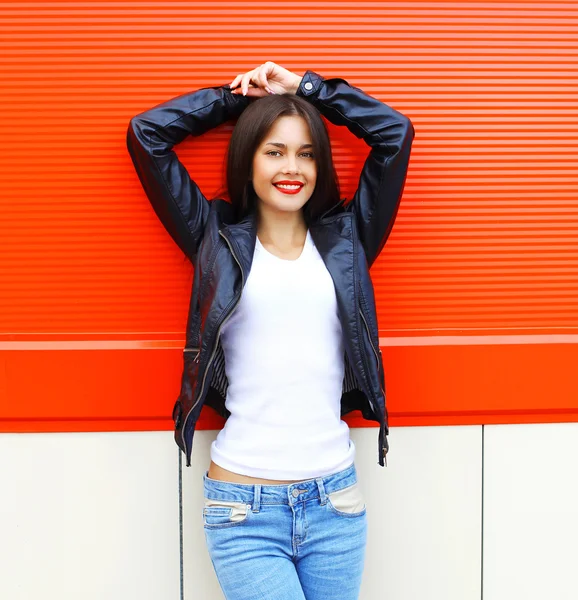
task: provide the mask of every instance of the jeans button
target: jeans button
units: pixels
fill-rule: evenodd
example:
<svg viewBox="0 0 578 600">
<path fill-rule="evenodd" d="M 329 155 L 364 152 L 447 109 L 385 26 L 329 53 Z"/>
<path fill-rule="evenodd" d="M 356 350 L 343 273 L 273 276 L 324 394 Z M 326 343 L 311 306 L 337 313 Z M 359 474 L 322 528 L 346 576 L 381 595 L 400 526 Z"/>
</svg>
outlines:
<svg viewBox="0 0 578 600">
<path fill-rule="evenodd" d="M 292 493 L 293 497 L 297 498 L 298 497 L 300 492 L 299 491 L 298 489 L 293 489 Z"/>
</svg>

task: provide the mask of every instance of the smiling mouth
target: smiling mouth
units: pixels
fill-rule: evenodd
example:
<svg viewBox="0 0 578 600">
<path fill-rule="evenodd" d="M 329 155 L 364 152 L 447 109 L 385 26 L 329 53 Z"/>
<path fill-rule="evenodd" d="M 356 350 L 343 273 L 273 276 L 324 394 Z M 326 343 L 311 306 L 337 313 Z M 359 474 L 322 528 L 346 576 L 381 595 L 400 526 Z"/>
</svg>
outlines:
<svg viewBox="0 0 578 600">
<path fill-rule="evenodd" d="M 281 193 L 291 195 L 298 194 L 304 186 L 302 185 L 297 186 L 283 187 L 280 185 L 275 185 L 274 183 L 274 187 L 280 191 Z"/>
</svg>

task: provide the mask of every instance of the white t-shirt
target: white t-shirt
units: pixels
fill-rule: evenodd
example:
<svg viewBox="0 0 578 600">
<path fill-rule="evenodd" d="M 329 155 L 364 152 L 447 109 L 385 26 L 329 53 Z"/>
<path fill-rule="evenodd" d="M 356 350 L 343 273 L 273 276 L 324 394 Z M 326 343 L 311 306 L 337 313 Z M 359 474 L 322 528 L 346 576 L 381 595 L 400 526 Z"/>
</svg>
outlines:
<svg viewBox="0 0 578 600">
<path fill-rule="evenodd" d="M 269 252 L 257 238 L 252 266 L 239 303 L 221 330 L 221 341 L 225 356 L 226 373 L 229 383 L 225 405 L 231 414 L 210 449 L 211 460 L 222 467 L 237 473 L 266 479 L 293 480 L 323 476 L 344 469 L 354 462 L 355 446 L 349 435 L 349 426 L 340 418 L 340 403 L 344 375 L 343 338 L 333 281 L 308 231 L 303 251 L 297 260 L 282 259 Z"/>
</svg>

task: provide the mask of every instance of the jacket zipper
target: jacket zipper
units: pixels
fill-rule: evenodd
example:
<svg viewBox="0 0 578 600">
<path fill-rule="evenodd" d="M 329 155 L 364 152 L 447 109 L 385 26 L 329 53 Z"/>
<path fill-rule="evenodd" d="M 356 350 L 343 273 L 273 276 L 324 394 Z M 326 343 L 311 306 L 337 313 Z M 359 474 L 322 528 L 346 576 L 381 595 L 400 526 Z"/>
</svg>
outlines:
<svg viewBox="0 0 578 600">
<path fill-rule="evenodd" d="M 378 372 L 379 374 L 379 358 L 372 341 L 370 332 L 369 327 L 361 309 L 362 308 L 358 308 L 359 313 L 361 316 L 365 326 L 368 336 L 369 341 L 376 358 Z M 387 452 L 387 448 L 384 446 L 382 446 L 382 451 L 385 463 L 387 466 L 387 460 L 386 456 Z M 385 402 L 385 393 L 380 382 L 380 388 L 384 397 Z M 385 413 L 384 415 L 383 415 L 385 420 Z"/>
<path fill-rule="evenodd" d="M 193 360 L 193 362 L 198 362 L 199 357 L 200 353 L 200 347 L 185 347 L 183 351 L 184 352 L 192 352 L 196 350 L 197 352 Z"/>
<path fill-rule="evenodd" d="M 379 359 L 377 351 L 376 351 L 372 341 L 369 328 L 367 322 L 363 313 L 361 309 L 359 309 L 359 312 L 362 318 L 365 325 L 369 340 L 372 348 L 375 355 L 378 369 L 379 371 Z M 381 390 L 385 397 L 385 393 L 382 386 L 380 385 Z"/>
<path fill-rule="evenodd" d="M 242 285 L 241 292 L 235 304 L 221 323 L 217 329 L 216 338 L 210 358 L 206 366 L 200 391 L 197 399 L 187 414 L 185 418 L 181 432 L 181 438 L 183 442 L 183 446 L 187 449 L 184 434 L 186 425 L 188 418 L 202 397 L 204 389 L 207 374 L 209 370 L 211 363 L 214 358 L 218 344 L 219 337 L 221 329 L 227 320 L 229 319 L 240 300 L 242 295 L 242 291 L 244 287 L 244 275 L 241 265 L 228 240 L 219 229 L 219 233 L 225 240 L 233 256 L 238 264 L 241 271 L 242 281 Z M 200 353 L 200 348 L 199 352 L 194 360 L 198 360 Z"/>
<path fill-rule="evenodd" d="M 379 362 L 371 337 L 369 329 L 361 308 L 358 305 L 358 311 L 361 316 L 367 331 L 369 341 L 376 356 L 378 364 L 378 372 L 379 370 Z M 378 448 L 379 452 L 379 460 L 383 457 L 385 466 L 387 466 L 387 462 L 386 455 L 388 450 L 385 445 Z M 355 235 L 353 237 L 353 246 L 354 264 L 355 264 L 357 253 L 357 245 Z M 382 440 L 381 431 L 383 425 L 380 421 L 380 428 L 379 439 Z M 385 402 L 385 393 L 380 383 L 380 387 L 384 396 L 384 404 Z M 370 397 L 374 397 L 372 391 L 369 389 Z M 386 409 L 383 416 L 384 422 L 386 418 Z M 383 443 L 385 443 L 385 429 L 384 431 Z M 363 348 L 363 344 L 360 343 L 360 348 Z M 365 357 L 365 351 L 363 350 L 363 357 Z M 361 292 L 361 286 L 360 288 L 360 294 Z"/>
<path fill-rule="evenodd" d="M 193 358 L 193 362 L 198 362 L 199 357 L 200 353 L 200 347 L 196 346 L 197 347 L 188 347 L 184 346 L 183 353 L 198 351 L 195 357 Z M 179 418 L 182 417 L 182 412 L 181 410 L 181 414 L 175 421 L 175 427 L 178 427 L 179 422 L 180 424 Z M 173 409 L 173 420 L 174 418 L 174 407 Z"/>
</svg>

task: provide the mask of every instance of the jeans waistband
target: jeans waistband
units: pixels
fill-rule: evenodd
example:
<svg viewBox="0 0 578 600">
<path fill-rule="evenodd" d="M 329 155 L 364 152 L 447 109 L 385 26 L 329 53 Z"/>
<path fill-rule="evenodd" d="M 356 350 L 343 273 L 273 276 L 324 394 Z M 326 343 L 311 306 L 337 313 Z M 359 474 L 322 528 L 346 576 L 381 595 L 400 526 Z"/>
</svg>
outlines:
<svg viewBox="0 0 578 600">
<path fill-rule="evenodd" d="M 235 500 L 249 504 L 257 511 L 260 504 L 291 504 L 315 498 L 320 498 L 323 505 L 325 501 L 325 495 L 350 486 L 357 482 L 357 474 L 355 465 L 353 462 L 349 467 L 336 473 L 287 484 L 252 484 L 231 482 L 212 479 L 208 477 L 208 470 L 203 476 L 205 498 L 217 500 Z"/>
</svg>

